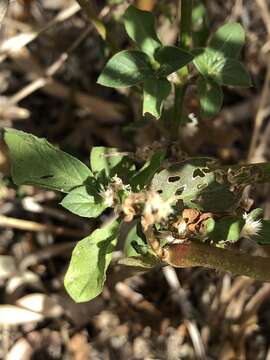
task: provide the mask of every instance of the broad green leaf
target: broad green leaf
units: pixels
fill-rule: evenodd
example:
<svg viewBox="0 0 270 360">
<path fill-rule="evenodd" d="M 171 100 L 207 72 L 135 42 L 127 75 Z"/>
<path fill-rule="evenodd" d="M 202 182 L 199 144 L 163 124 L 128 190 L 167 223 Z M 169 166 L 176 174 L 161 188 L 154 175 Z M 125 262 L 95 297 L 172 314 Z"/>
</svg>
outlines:
<svg viewBox="0 0 270 360">
<path fill-rule="evenodd" d="M 160 67 L 157 71 L 157 75 L 160 76 L 166 76 L 176 71 L 191 62 L 193 58 L 193 55 L 186 51 L 174 46 L 163 46 L 159 48 L 158 48 L 155 53 L 154 55 L 155 59 L 159 62 L 161 66 Z"/>
<path fill-rule="evenodd" d="M 84 185 L 74 189 L 69 193 L 65 196 L 61 203 L 62 206 L 70 211 L 75 214 L 83 217 L 92 218 L 98 217 L 106 208 L 107 206 L 103 203 L 103 199 L 99 195 L 95 189 L 91 186 Z"/>
<path fill-rule="evenodd" d="M 95 230 L 92 234 L 77 243 L 73 251 L 71 261 L 64 279 L 64 284 L 67 291 L 75 302 L 85 302 L 92 299 L 101 293 L 106 277 L 106 271 L 110 263 L 117 240 L 118 223 L 114 222 L 105 228 Z"/>
<path fill-rule="evenodd" d="M 226 59 L 224 63 L 222 65 L 220 69 L 220 71 L 215 78 L 216 80 L 217 81 L 224 85 L 236 86 L 243 87 L 250 87 L 252 84 L 251 79 L 249 74 L 245 68 L 239 61 L 232 59 Z"/>
<path fill-rule="evenodd" d="M 219 85 L 219 84 L 215 82 L 210 79 L 206 79 L 202 77 L 199 77 L 197 81 L 198 96 L 199 96 L 201 115 L 203 117 L 211 117 L 215 115 L 220 111 L 223 101 L 223 93 L 222 89 Z"/>
<path fill-rule="evenodd" d="M 214 160 L 210 158 L 192 158 L 181 162 L 173 164 L 167 168 L 155 174 L 151 183 L 151 189 L 158 192 L 165 201 L 169 199 L 177 201 L 181 199 L 186 207 L 197 208 L 203 211 L 218 212 L 223 212 L 230 211 L 238 206 L 241 198 L 241 192 L 237 191 L 231 191 L 231 183 L 228 182 L 226 176 L 220 177 L 221 167 L 217 164 L 213 166 Z"/>
<path fill-rule="evenodd" d="M 150 160 L 146 162 L 144 166 L 140 169 L 138 173 L 134 175 L 130 182 L 131 186 L 134 190 L 134 191 L 138 191 L 143 189 L 148 185 L 149 185 L 153 177 L 157 171 L 158 171 L 165 156 L 165 151 L 163 150 L 159 150 L 154 154 Z"/>
<path fill-rule="evenodd" d="M 143 87 L 144 92 L 143 95 L 143 116 L 145 113 L 149 113 L 158 119 L 161 115 L 162 110 L 164 101 L 168 96 L 170 94 L 171 88 L 170 82 L 166 78 L 162 79 L 150 79 L 144 82 Z"/>
<path fill-rule="evenodd" d="M 160 40 L 158 38 L 155 29 L 155 20 L 154 15 L 150 12 L 141 10 L 131 5 L 130 5 L 126 11 L 124 17 L 124 22 L 126 31 L 131 39 L 136 42 L 142 51 L 152 56 L 157 48 L 161 46 Z"/>
<path fill-rule="evenodd" d="M 206 49 L 198 48 L 193 50 L 195 57 L 193 61 L 195 66 L 202 76 L 206 78 L 210 78 L 222 85 L 227 85 L 245 87 L 251 86 L 251 80 L 249 75 L 244 66 L 238 61 L 234 59 L 229 58 L 225 58 L 222 54 L 207 48 Z"/>
<path fill-rule="evenodd" d="M 13 181 L 18 185 L 24 184 L 41 186 L 50 189 L 65 192 L 69 192 L 74 188 L 84 184 L 87 179 L 94 176 L 88 167 L 76 158 L 54 147 L 46 140 L 24 132 L 13 129 L 6 129 L 4 138 L 9 148 L 12 166 L 11 170 Z"/>
<path fill-rule="evenodd" d="M 238 58 L 242 47 L 245 41 L 245 32 L 241 24 L 237 23 L 227 23 L 220 27 L 213 35 L 209 43 L 208 47 L 222 53 L 225 57 L 232 58 Z"/>
<path fill-rule="evenodd" d="M 124 180 L 124 179 L 128 180 L 130 176 L 134 173 L 135 169 L 135 165 L 126 155 L 122 155 L 120 150 L 116 148 L 113 148 L 98 146 L 92 148 L 90 156 L 90 160 L 91 168 L 94 173 L 97 173 L 104 170 L 107 177 L 112 177 L 116 174 Z"/>
<path fill-rule="evenodd" d="M 98 84 L 109 87 L 113 87 L 117 88 L 133 86 L 153 76 L 154 76 L 154 71 L 151 66 L 150 60 L 146 54 L 140 51 L 136 50 L 124 50 L 114 55 L 107 63 L 97 81 Z"/>
</svg>

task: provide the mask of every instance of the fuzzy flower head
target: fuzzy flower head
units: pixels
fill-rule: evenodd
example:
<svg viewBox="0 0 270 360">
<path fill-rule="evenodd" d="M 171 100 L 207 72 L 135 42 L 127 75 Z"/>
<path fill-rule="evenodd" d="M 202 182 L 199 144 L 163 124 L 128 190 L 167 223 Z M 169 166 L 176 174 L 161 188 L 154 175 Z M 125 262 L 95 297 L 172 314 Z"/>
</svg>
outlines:
<svg viewBox="0 0 270 360">
<path fill-rule="evenodd" d="M 110 186 L 109 185 L 107 189 L 100 192 L 100 194 L 103 199 L 105 205 L 109 207 L 113 207 L 115 198 L 115 194 L 114 189 Z"/>
<path fill-rule="evenodd" d="M 261 219 L 254 220 L 252 216 L 249 215 L 251 214 L 244 213 L 243 216 L 244 221 L 245 219 L 245 223 L 241 231 L 241 232 L 240 236 L 243 237 L 250 239 L 252 238 L 252 236 L 258 235 L 260 231 L 262 228 L 262 224 Z"/>
<path fill-rule="evenodd" d="M 164 201 L 158 193 L 154 191 L 149 191 L 147 194 L 145 203 L 143 211 L 143 214 L 142 225 L 146 228 L 156 223 L 160 223 L 168 218 L 168 217 L 172 212 L 173 210 L 169 201 Z"/>
</svg>

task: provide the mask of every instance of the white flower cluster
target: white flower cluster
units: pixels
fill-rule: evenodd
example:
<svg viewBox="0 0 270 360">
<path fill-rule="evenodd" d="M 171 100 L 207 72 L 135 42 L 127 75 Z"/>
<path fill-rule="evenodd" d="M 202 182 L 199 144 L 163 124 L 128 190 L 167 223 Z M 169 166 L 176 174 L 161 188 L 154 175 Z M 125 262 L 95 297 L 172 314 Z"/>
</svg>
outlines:
<svg viewBox="0 0 270 360">
<path fill-rule="evenodd" d="M 240 235 L 240 237 L 244 237 L 250 239 L 252 236 L 257 235 L 260 231 L 262 227 L 262 223 L 260 219 L 258 220 L 253 220 L 251 216 L 249 214 L 245 213 L 243 215 L 243 219 L 245 220 L 245 224 L 242 229 Z"/>
</svg>

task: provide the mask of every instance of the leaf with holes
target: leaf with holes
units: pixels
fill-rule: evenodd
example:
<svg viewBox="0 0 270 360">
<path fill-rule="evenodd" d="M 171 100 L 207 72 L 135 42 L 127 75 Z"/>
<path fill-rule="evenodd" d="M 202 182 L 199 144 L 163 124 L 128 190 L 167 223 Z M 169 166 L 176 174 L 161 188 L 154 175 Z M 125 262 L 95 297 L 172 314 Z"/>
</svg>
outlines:
<svg viewBox="0 0 270 360">
<path fill-rule="evenodd" d="M 95 230 L 92 234 L 77 243 L 73 251 L 71 261 L 64 280 L 64 284 L 67 291 L 75 302 L 85 302 L 92 299 L 101 293 L 106 277 L 106 272 L 111 260 L 112 256 L 117 240 L 118 223 L 114 222 L 104 228 Z"/>
<path fill-rule="evenodd" d="M 124 17 L 124 22 L 126 31 L 131 39 L 136 42 L 140 49 L 151 56 L 152 56 L 157 48 L 161 46 L 160 40 L 158 38 L 155 29 L 155 20 L 154 15 L 150 12 L 141 10 L 131 5 L 130 5 L 126 11 Z"/>
<path fill-rule="evenodd" d="M 220 212 L 232 210 L 238 206 L 241 197 L 241 193 L 237 191 L 231 191 L 231 185 L 227 180 L 225 176 L 220 179 L 218 165 L 214 165 L 214 160 L 210 158 L 192 158 L 179 163 L 176 163 L 161 171 L 154 176 L 151 185 L 151 189 L 160 193 L 161 196 L 165 201 L 169 199 L 182 200 L 186 206 L 193 208 L 197 208 L 203 211 Z"/>
<path fill-rule="evenodd" d="M 149 57 L 144 53 L 140 51 L 136 50 L 124 50 L 114 55 L 107 63 L 97 81 L 98 84 L 109 87 L 113 87 L 117 88 L 133 86 L 141 82 L 154 76 L 154 71 L 152 68 Z"/>
</svg>

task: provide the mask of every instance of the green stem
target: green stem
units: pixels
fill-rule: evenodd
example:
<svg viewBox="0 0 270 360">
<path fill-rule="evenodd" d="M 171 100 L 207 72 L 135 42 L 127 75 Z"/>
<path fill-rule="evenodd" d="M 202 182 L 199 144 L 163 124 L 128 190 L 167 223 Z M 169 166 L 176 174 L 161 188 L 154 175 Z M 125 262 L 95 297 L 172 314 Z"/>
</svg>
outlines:
<svg viewBox="0 0 270 360">
<path fill-rule="evenodd" d="M 174 85 L 175 89 L 175 96 L 174 103 L 173 116 L 171 130 L 171 136 L 173 140 L 176 140 L 178 136 L 178 130 L 179 126 L 183 120 L 183 116 L 184 112 L 183 110 L 184 100 L 185 93 L 187 88 L 187 84 L 186 84 L 189 71 L 187 65 L 178 71 L 178 82 Z M 181 0 L 180 28 L 179 45 L 182 48 L 187 50 L 190 48 L 192 39 L 191 35 L 192 13 L 193 0 Z"/>
<path fill-rule="evenodd" d="M 190 48 L 191 44 L 191 33 L 192 17 L 192 13 L 193 1 L 191 0 L 181 0 L 181 7 L 180 28 L 180 47 L 187 50 Z"/>
<path fill-rule="evenodd" d="M 178 136 L 178 129 L 180 124 L 183 119 L 183 112 L 184 98 L 186 90 L 186 85 L 180 82 L 175 84 L 174 85 L 174 89 L 175 93 L 174 94 L 174 102 L 173 113 L 171 131 L 171 136 L 172 140 L 177 140 Z"/>
<path fill-rule="evenodd" d="M 266 258 L 258 256 L 253 256 L 232 250 L 222 249 L 193 241 L 183 244 L 175 244 L 165 249 L 165 254 L 163 258 L 164 261 L 173 266 L 183 268 L 200 266 L 221 271 L 229 272 L 235 275 L 241 275 L 250 277 L 262 281 L 270 281 L 270 265 L 269 258 Z"/>
</svg>

